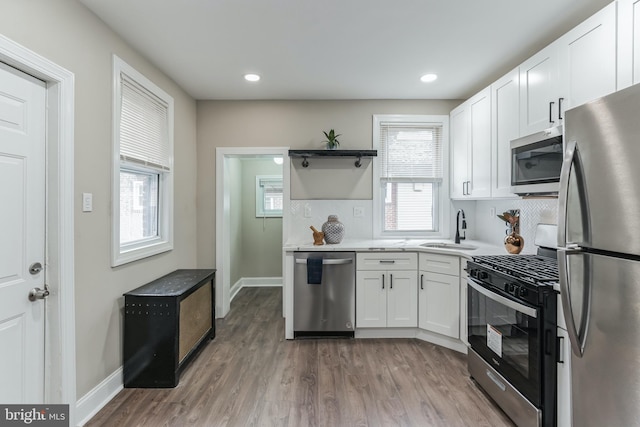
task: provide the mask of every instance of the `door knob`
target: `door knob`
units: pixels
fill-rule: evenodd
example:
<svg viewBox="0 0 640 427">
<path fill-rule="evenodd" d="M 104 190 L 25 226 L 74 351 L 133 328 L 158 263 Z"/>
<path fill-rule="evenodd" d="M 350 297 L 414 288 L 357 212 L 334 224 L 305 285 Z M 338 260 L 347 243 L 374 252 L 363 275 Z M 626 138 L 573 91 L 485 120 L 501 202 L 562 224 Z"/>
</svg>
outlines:
<svg viewBox="0 0 640 427">
<path fill-rule="evenodd" d="M 46 286 L 44 290 L 36 287 L 36 288 L 31 289 L 29 292 L 28 297 L 30 301 L 35 301 L 39 299 L 43 299 L 49 296 L 49 291 Z"/>
</svg>

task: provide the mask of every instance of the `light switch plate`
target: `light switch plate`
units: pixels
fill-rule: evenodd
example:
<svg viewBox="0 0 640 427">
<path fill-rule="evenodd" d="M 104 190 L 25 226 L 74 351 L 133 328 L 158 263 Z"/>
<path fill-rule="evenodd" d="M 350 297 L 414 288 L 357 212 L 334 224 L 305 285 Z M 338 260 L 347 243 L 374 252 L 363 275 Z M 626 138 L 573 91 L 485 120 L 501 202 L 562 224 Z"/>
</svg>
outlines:
<svg viewBox="0 0 640 427">
<path fill-rule="evenodd" d="M 82 211 L 85 212 L 92 212 L 93 207 L 92 206 L 92 193 L 82 193 Z"/>
<path fill-rule="evenodd" d="M 361 207 L 357 206 L 353 208 L 353 216 L 356 217 L 360 218 L 364 216 L 364 211 L 363 207 Z"/>
<path fill-rule="evenodd" d="M 304 217 L 306 218 L 310 218 L 312 214 L 311 211 L 311 206 L 307 204 L 304 207 Z"/>
</svg>

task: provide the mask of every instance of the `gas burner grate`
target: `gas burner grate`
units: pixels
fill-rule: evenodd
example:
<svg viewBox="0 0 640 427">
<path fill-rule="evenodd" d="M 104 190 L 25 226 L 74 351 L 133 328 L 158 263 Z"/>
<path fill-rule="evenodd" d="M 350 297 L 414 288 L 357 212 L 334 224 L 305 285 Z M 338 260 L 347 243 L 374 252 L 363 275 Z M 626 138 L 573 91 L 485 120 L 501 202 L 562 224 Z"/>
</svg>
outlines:
<svg viewBox="0 0 640 427">
<path fill-rule="evenodd" d="M 525 281 L 540 284 L 544 282 L 557 282 L 559 278 L 557 263 L 556 259 L 537 255 L 498 255 L 494 256 L 481 256 L 473 257 L 474 262 L 480 266 L 484 266 Z"/>
</svg>

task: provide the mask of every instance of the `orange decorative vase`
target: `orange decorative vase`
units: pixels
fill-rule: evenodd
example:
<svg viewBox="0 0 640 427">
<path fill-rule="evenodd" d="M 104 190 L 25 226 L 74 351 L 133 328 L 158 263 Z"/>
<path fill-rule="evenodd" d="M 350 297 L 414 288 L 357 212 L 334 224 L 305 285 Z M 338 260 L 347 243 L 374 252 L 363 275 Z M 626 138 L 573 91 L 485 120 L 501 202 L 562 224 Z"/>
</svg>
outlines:
<svg viewBox="0 0 640 427">
<path fill-rule="evenodd" d="M 509 254 L 519 254 L 522 250 L 524 246 L 524 241 L 523 237 L 514 231 L 507 235 L 504 240 L 504 244 L 505 248 Z"/>
</svg>

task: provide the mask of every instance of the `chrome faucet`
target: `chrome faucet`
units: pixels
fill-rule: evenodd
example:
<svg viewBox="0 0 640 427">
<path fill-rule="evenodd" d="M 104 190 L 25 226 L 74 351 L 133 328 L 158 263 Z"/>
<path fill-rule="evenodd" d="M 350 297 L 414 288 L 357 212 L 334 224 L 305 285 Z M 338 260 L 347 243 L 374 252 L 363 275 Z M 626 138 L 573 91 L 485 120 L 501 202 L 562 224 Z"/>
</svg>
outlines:
<svg viewBox="0 0 640 427">
<path fill-rule="evenodd" d="M 459 209 L 457 213 L 456 220 L 456 227 L 455 244 L 459 244 L 462 239 L 463 241 L 466 237 L 464 231 L 467 227 L 465 215 L 463 210 Z M 461 228 L 460 226 L 460 215 L 462 215 L 462 221 Z M 462 238 L 460 235 L 460 229 L 462 229 L 463 233 Z"/>
</svg>

